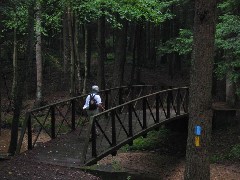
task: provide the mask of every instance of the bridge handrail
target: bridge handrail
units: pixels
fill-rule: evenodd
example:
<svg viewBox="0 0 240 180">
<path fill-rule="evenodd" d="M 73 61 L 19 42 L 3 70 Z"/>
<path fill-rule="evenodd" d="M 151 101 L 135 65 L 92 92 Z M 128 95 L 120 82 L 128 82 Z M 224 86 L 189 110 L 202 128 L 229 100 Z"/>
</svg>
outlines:
<svg viewBox="0 0 240 180">
<path fill-rule="evenodd" d="M 38 108 L 35 108 L 27 112 L 33 112 L 40 111 L 47 108 L 51 106 L 55 106 L 63 103 L 69 102 L 73 100 L 79 99 L 87 96 L 89 94 L 85 94 L 83 95 L 82 95 L 74 97 L 64 100 L 58 102 L 52 103 L 48 105 L 43 106 Z M 111 88 L 103 90 L 100 90 L 99 93 L 101 93 L 108 92 L 113 90 L 120 89 L 135 87 L 157 87 L 154 85 L 133 85 L 131 86 L 124 86 Z"/>
<path fill-rule="evenodd" d="M 180 89 L 188 89 L 188 87 L 178 87 L 180 88 L 175 88 L 163 90 L 156 92 L 143 96 L 140 97 L 130 101 L 124 103 L 120 105 L 116 106 L 104 111 L 97 114 L 93 116 L 94 118 L 110 112 L 117 109 L 130 104 L 134 102 L 136 102 L 145 98 L 147 98 L 154 95 L 160 94 L 166 92 L 172 91 Z"/>
<path fill-rule="evenodd" d="M 82 159 L 85 164 L 86 165 L 90 165 L 94 163 L 101 158 L 103 158 L 106 154 L 107 156 L 107 150 L 103 153 L 98 156 L 97 157 L 96 150 L 96 134 L 95 129 L 96 123 L 95 121 L 102 116 L 102 117 L 110 115 L 111 119 L 110 121 L 116 121 L 112 119 L 115 119 L 117 116 L 116 112 L 120 112 L 117 110 L 121 109 L 126 106 L 131 108 L 129 109 L 135 108 L 131 105 L 137 102 L 144 102 L 145 100 L 145 109 L 146 107 L 148 102 L 147 98 L 153 97 L 157 97 L 154 101 L 157 101 L 157 98 L 158 95 L 166 93 L 167 95 L 167 102 L 166 107 L 167 105 L 167 111 L 165 115 L 166 116 L 166 120 L 170 118 L 170 106 L 174 107 L 173 101 L 174 101 L 172 96 L 174 91 L 176 91 L 176 103 L 178 107 L 177 106 L 174 110 L 177 116 L 171 117 L 172 119 L 187 115 L 187 111 L 188 107 L 184 107 L 184 102 L 187 103 L 187 101 L 188 93 L 188 87 L 180 87 L 178 88 L 174 88 L 163 90 L 146 95 L 135 99 L 124 103 L 120 105 L 113 107 L 107 110 L 97 114 L 98 115 L 91 116 L 91 119 L 88 131 L 88 136 L 91 137 L 92 150 L 93 156 L 97 159 L 90 159 L 90 161 L 86 161 L 86 156 L 89 149 L 89 139 L 86 139 L 84 147 L 82 154 Z M 116 144 L 115 145 L 112 149 L 113 152 L 117 150 L 120 145 Z M 157 114 L 155 120 L 156 126 L 160 123 L 159 120 L 159 114 L 158 116 L 158 121 L 157 118 Z M 146 108 L 145 110 L 145 122 L 142 123 L 143 127 L 147 127 L 145 123 L 146 123 Z M 123 145 L 127 142 L 130 142 L 131 138 L 127 138 L 126 142 L 123 142 L 119 143 Z M 184 98 L 181 97 L 181 90 L 184 90 L 185 94 L 184 93 Z M 115 144 L 116 143 L 116 135 L 112 134 L 112 138 L 115 139 Z M 180 109 L 182 105 L 182 107 L 184 112 L 180 114 Z M 129 129 L 129 132 L 124 131 L 129 135 L 131 134 Z M 130 110 L 132 115 L 135 110 L 134 111 Z M 111 127 L 109 128 L 116 129 L 116 127 Z M 143 132 L 135 136 L 138 136 L 143 133 Z M 104 134 L 103 137 L 108 138 Z M 129 110 L 127 110 L 129 114 L 130 114 Z M 147 131 L 143 129 L 144 132 Z M 99 128 L 99 123 L 98 125 L 97 125 Z M 114 125 L 115 126 L 115 123 L 113 123 Z M 151 113 L 153 113 L 152 110 Z M 150 128 L 153 129 L 153 127 Z M 185 105 L 188 106 L 187 104 Z M 158 112 L 159 113 L 159 109 Z"/>
<path fill-rule="evenodd" d="M 16 152 L 16 154 L 19 154 L 21 149 L 23 139 L 26 132 L 26 129 L 28 129 L 28 149 L 32 149 L 34 145 L 35 144 L 32 144 L 32 134 L 31 130 L 32 126 L 31 119 L 32 117 L 37 120 L 36 117 L 34 117 L 33 113 L 40 112 L 46 110 L 48 110 L 47 114 L 44 120 L 45 121 L 48 117 L 49 113 L 50 114 L 51 122 L 51 127 L 50 131 L 51 131 L 49 134 L 50 138 L 54 138 L 56 137 L 55 126 L 55 120 L 56 122 L 55 115 L 55 109 L 58 105 L 70 103 L 69 108 L 71 107 L 72 117 L 72 121 L 71 130 L 75 130 L 75 123 L 76 125 L 75 118 L 75 113 L 76 109 L 75 108 L 76 100 L 84 100 L 82 101 L 86 100 L 84 98 L 89 94 L 85 94 L 83 95 L 64 100 L 54 103 L 38 108 L 36 108 L 26 112 L 25 119 L 24 119 L 22 128 Z M 135 88 L 142 88 L 149 87 L 152 89 L 156 87 L 157 86 L 151 85 L 133 85 L 129 86 L 124 86 L 111 88 L 104 90 L 99 91 L 100 94 L 105 92 L 106 98 L 106 102 L 107 100 L 108 93 L 115 90 L 119 90 L 119 94 L 116 95 L 120 97 L 120 91 L 123 89 L 129 89 L 130 87 L 130 91 Z M 38 125 L 39 123 L 41 128 L 34 143 L 36 143 L 39 135 L 43 128 L 46 132 L 46 130 L 40 122 L 38 120 Z M 120 98 L 119 100 L 118 98 L 119 102 L 120 104 Z M 67 117 L 62 117 L 65 118 Z"/>
</svg>

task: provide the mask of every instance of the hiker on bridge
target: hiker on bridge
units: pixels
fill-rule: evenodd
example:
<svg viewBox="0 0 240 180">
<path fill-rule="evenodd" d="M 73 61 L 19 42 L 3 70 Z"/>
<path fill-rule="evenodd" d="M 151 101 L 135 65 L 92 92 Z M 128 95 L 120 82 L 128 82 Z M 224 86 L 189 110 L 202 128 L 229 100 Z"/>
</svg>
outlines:
<svg viewBox="0 0 240 180">
<path fill-rule="evenodd" d="M 88 117 L 93 116 L 99 113 L 99 110 L 105 110 L 102 104 L 101 98 L 99 94 L 98 96 L 99 88 L 97 85 L 93 85 L 92 88 L 92 90 L 90 94 L 86 97 L 85 104 L 83 107 L 84 110 L 87 110 L 87 115 L 90 116 Z"/>
</svg>

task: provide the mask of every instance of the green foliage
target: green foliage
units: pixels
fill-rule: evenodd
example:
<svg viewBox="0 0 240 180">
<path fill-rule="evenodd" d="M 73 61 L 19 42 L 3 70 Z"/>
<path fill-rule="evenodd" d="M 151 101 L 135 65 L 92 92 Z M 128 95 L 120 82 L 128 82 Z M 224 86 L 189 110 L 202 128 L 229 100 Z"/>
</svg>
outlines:
<svg viewBox="0 0 240 180">
<path fill-rule="evenodd" d="M 235 159 L 239 159 L 240 161 L 240 144 L 237 144 L 233 146 L 229 153 L 229 158 Z"/>
<path fill-rule="evenodd" d="M 236 10 L 236 12 L 240 4 L 240 1 L 236 0 L 225 0 L 218 4 L 218 9 L 222 11 L 222 13 L 226 13 L 233 12 L 233 10 Z"/>
<path fill-rule="evenodd" d="M 176 52 L 177 53 L 181 55 L 183 55 L 191 53 L 192 50 L 193 34 L 190 30 L 186 29 L 180 29 L 179 34 L 179 36 L 173 39 L 171 39 L 167 41 L 162 45 L 158 48 L 158 53 L 163 54 L 168 54 Z"/>
<path fill-rule="evenodd" d="M 217 154 L 210 156 L 210 163 L 218 163 L 224 160 L 225 158 L 226 160 L 226 157 L 222 155 L 215 155 Z"/>
<path fill-rule="evenodd" d="M 5 27 L 6 27 L 5 31 L 9 29 L 18 29 L 16 30 L 22 33 L 25 33 L 27 25 L 27 20 L 28 16 L 27 9 L 27 3 L 25 3 L 21 1 L 17 2 L 13 1 L 10 1 L 8 5 L 9 6 L 3 7 L 0 9 L 0 13 L 4 14 L 5 18 L 2 22 L 4 26 Z"/>
<path fill-rule="evenodd" d="M 169 131 L 167 129 L 163 129 L 163 128 L 158 131 L 152 131 L 148 133 L 146 138 L 140 137 L 134 140 L 132 146 L 127 145 L 122 148 L 123 151 L 128 151 L 140 150 L 144 151 L 145 150 L 151 150 L 155 149 L 158 145 L 158 143 L 165 139 L 169 134 Z"/>
<path fill-rule="evenodd" d="M 227 13 L 219 17 L 219 23 L 217 24 L 216 33 L 216 45 L 218 49 L 218 51 L 223 53 L 223 55 L 222 59 L 218 59 L 217 66 L 215 73 L 217 74 L 218 78 L 223 79 L 226 75 L 227 73 L 230 74 L 230 78 L 233 82 L 237 83 L 240 79 L 240 71 L 239 73 L 240 65 L 240 16 Z M 233 1 L 228 1 L 221 6 L 225 6 L 230 4 L 229 3 Z"/>
<path fill-rule="evenodd" d="M 215 154 L 211 156 L 210 157 L 210 162 L 213 163 L 218 163 L 225 160 L 232 160 L 237 161 L 235 160 L 240 160 L 240 144 L 235 144 L 230 150 L 228 153 L 224 154 Z"/>
<path fill-rule="evenodd" d="M 75 0 L 73 7 L 77 14 L 81 23 L 89 22 L 97 19 L 101 16 L 104 15 L 109 23 L 114 27 L 121 27 L 121 25 L 116 19 L 116 14 L 118 14 L 121 19 L 126 19 L 129 21 L 148 21 L 156 23 L 160 23 L 166 21 L 164 20 L 169 19 L 173 16 L 169 10 L 169 7 L 173 4 L 178 2 L 178 0 L 167 0 L 163 1 L 153 0 L 85 0 L 80 2 Z"/>
<path fill-rule="evenodd" d="M 122 169 L 121 165 L 118 161 L 114 160 L 112 162 L 112 167 L 115 172 L 119 171 L 123 170 Z"/>
</svg>

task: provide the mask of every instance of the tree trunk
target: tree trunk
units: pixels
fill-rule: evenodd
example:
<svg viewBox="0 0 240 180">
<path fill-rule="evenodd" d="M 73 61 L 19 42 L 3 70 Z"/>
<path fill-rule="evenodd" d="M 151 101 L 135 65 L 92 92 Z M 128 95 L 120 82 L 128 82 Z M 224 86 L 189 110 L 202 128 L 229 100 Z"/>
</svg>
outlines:
<svg viewBox="0 0 240 180">
<path fill-rule="evenodd" d="M 75 60 L 74 49 L 74 45 L 73 28 L 73 20 L 72 11 L 70 7 L 68 7 L 68 27 L 69 35 L 70 45 L 70 49 L 71 55 L 70 53 L 71 61 L 71 65 L 70 63 L 71 70 L 70 77 L 71 75 L 70 80 L 71 84 L 70 85 L 70 94 L 73 98 L 76 94 L 75 89 L 76 91 L 75 84 L 75 79 L 76 81 L 75 73 L 76 75 L 75 70 Z"/>
<path fill-rule="evenodd" d="M 84 49 L 85 53 L 83 54 L 85 54 L 84 65 L 85 72 L 84 77 L 83 92 L 81 93 L 86 94 L 87 85 L 87 81 L 89 77 L 90 73 L 90 69 L 89 71 L 91 60 L 91 34 L 89 24 L 85 24 L 85 29 L 84 27 L 85 33 L 84 32 L 85 36 L 85 41 L 84 45 L 85 45 Z"/>
<path fill-rule="evenodd" d="M 135 76 L 136 62 L 136 51 L 137 35 L 137 28 L 135 23 L 134 28 L 134 37 L 133 42 L 134 40 L 133 44 L 132 55 L 132 63 L 131 72 L 131 76 L 130 85 L 133 85 Z"/>
<path fill-rule="evenodd" d="M 68 16 L 67 9 L 65 13 L 64 12 L 63 23 L 63 64 L 64 80 L 66 77 L 66 75 L 68 71 L 67 70 L 67 66 L 70 58 L 68 57 L 70 57 L 69 46 L 70 46 L 69 43 L 69 39 L 68 24 Z"/>
<path fill-rule="evenodd" d="M 43 101 L 42 90 L 43 85 L 42 80 L 42 47 L 41 30 L 41 6 L 39 0 L 36 5 L 36 25 L 37 23 L 36 32 L 36 60 L 37 78 L 37 84 L 36 97 L 36 101 L 35 105 L 38 106 L 36 107 L 41 106 L 41 105 Z"/>
<path fill-rule="evenodd" d="M 105 37 L 105 18 L 103 15 L 98 21 L 98 54 L 99 58 L 98 63 L 97 82 L 101 89 L 105 89 L 105 75 L 104 66 L 104 62 L 107 58 L 106 50 Z"/>
<path fill-rule="evenodd" d="M 192 62 L 190 84 L 189 117 L 188 133 L 187 148 L 186 157 L 185 180 L 206 180 L 210 179 L 210 166 L 209 162 L 208 149 L 210 145 L 212 122 L 212 108 L 211 110 L 212 102 L 211 90 L 212 86 L 212 74 L 214 58 L 214 40 L 216 19 L 216 0 L 208 1 L 210 0 L 195 0 L 195 7 L 194 30 Z M 200 129 L 201 127 L 201 132 L 194 133 L 196 128 Z"/>
<path fill-rule="evenodd" d="M 231 71 L 227 72 L 226 79 L 226 102 L 229 106 L 234 107 L 236 102 L 236 87 L 235 83 L 231 80 L 231 72 L 229 72 Z"/>
<path fill-rule="evenodd" d="M 1 99 L 2 95 L 2 81 L 3 83 L 2 76 L 2 70 L 1 72 L 2 67 L 0 65 L 0 137 L 1 135 L 2 121 L 2 107 L 1 109 L 2 105 L 2 97 Z M 2 43 L 0 38 L 0 40 L 0 63 L 1 61 L 1 45 Z"/>
<path fill-rule="evenodd" d="M 128 23 L 127 20 L 121 20 L 119 17 L 118 19 L 118 23 L 119 21 L 122 25 L 122 28 L 120 29 L 116 29 L 115 32 L 116 36 L 115 41 L 116 46 L 115 47 L 115 62 L 113 76 L 112 83 L 113 87 L 118 87 L 123 85 L 124 69 L 125 64 L 126 60 L 126 56 L 127 38 L 127 27 Z"/>
<path fill-rule="evenodd" d="M 87 46 L 85 43 L 86 50 L 86 59 L 87 63 L 86 61 L 87 65 L 86 63 L 87 69 L 86 73 L 87 78 L 89 78 L 91 73 L 91 61 L 92 45 L 92 30 L 90 25 L 86 25 L 87 30 L 84 32 L 88 34 L 86 35 L 85 36 L 85 42 L 86 44 L 87 42 Z"/>
<path fill-rule="evenodd" d="M 21 59 L 15 59 L 14 68 L 14 76 L 17 77 L 13 79 L 16 81 L 13 88 L 13 110 L 14 108 L 13 117 L 11 131 L 11 138 L 9 147 L 8 151 L 10 154 L 14 154 L 16 150 L 18 137 L 18 128 L 20 113 L 22 105 L 23 94 L 25 78 L 26 78 L 26 73 L 22 70 L 26 69 L 26 64 L 31 61 L 32 61 L 33 57 L 33 49 L 34 45 L 33 41 L 34 35 L 33 25 L 34 19 L 33 20 L 34 14 L 35 1 L 34 0 L 30 6 L 29 5 L 28 12 L 29 16 L 28 21 L 28 36 L 26 44 L 27 44 L 25 55 L 25 58 Z M 14 33 L 16 37 L 16 32 L 14 32 Z M 17 42 L 16 40 L 15 38 L 15 42 Z"/>
<path fill-rule="evenodd" d="M 141 80 L 142 68 L 145 52 L 144 53 L 144 48 L 145 44 L 143 42 L 143 27 L 142 22 L 141 24 L 137 24 L 136 30 L 137 34 L 136 48 L 137 54 L 137 59 L 136 66 L 137 64 L 136 71 L 136 82 L 135 82 L 136 84 L 140 84 Z"/>
<path fill-rule="evenodd" d="M 82 84 L 81 73 L 81 65 L 79 51 L 79 30 L 78 21 L 75 17 L 74 25 L 75 23 L 74 39 L 74 43 L 75 57 L 76 61 L 77 73 L 77 79 L 78 77 L 76 84 L 76 90 L 77 92 L 75 93 L 80 94 L 81 92 L 81 87 L 82 89 L 81 84 Z"/>
</svg>

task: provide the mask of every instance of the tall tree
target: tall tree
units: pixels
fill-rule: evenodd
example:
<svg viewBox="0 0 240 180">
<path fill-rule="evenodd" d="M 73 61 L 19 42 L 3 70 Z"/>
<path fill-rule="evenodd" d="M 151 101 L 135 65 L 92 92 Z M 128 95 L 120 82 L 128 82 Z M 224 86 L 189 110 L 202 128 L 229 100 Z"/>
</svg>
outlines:
<svg viewBox="0 0 240 180">
<path fill-rule="evenodd" d="M 13 89 L 13 116 L 11 130 L 11 136 L 10 145 L 8 151 L 10 154 L 14 154 L 16 150 L 17 143 L 18 137 L 18 127 L 20 115 L 22 104 L 24 88 L 25 77 L 26 73 L 22 70 L 26 69 L 26 63 L 31 60 L 32 60 L 33 56 L 33 38 L 34 34 L 33 25 L 34 21 L 33 16 L 34 18 L 34 13 L 35 1 L 33 0 L 34 1 L 29 1 L 28 14 L 28 20 L 27 33 L 28 37 L 26 42 L 27 46 L 26 47 L 25 58 L 20 58 L 16 59 L 15 66 L 14 65 L 15 71 L 14 71 L 16 79 L 15 77 L 15 81 Z"/>
<path fill-rule="evenodd" d="M 127 39 L 127 29 L 128 23 L 126 19 L 120 19 L 118 16 L 118 23 L 119 21 L 122 25 L 121 29 L 119 28 L 118 27 L 115 31 L 116 36 L 115 41 L 116 46 L 115 47 L 115 62 L 113 76 L 113 83 L 112 81 L 113 87 L 123 86 L 124 66 L 126 61 L 126 57 Z"/>
<path fill-rule="evenodd" d="M 188 133 L 187 147 L 186 158 L 185 179 L 188 180 L 205 180 L 210 179 L 210 168 L 208 154 L 208 149 L 210 145 L 212 117 L 212 109 L 211 111 L 212 101 L 211 93 L 212 85 L 212 73 L 214 58 L 214 42 L 216 18 L 216 0 L 208 1 L 210 0 L 196 0 L 195 3 L 194 30 L 192 61 L 191 71 L 190 86 L 189 118 Z M 195 133 L 195 129 L 202 130 Z"/>
<path fill-rule="evenodd" d="M 103 14 L 98 21 L 98 54 L 99 57 L 98 62 L 97 82 L 101 89 L 105 89 L 105 77 L 104 62 L 107 58 L 106 50 L 105 33 L 105 17 Z"/>
<path fill-rule="evenodd" d="M 62 31 L 63 37 L 63 65 L 64 79 L 67 73 L 67 65 L 69 61 L 70 57 L 69 48 L 70 47 L 69 42 L 68 24 L 68 17 L 67 10 L 64 11 L 63 19 L 63 23 L 62 21 L 63 25 L 62 24 L 63 28 L 63 33 Z"/>
<path fill-rule="evenodd" d="M 42 71 L 43 73 L 42 52 L 42 37 L 41 33 L 42 29 L 41 22 L 41 1 L 38 0 L 36 4 L 36 62 L 37 80 L 36 97 L 36 101 L 35 105 L 38 106 L 36 107 L 41 106 L 41 105 L 43 101 L 43 97 L 42 93 L 43 87 L 43 76 Z"/>
<path fill-rule="evenodd" d="M 71 71 L 70 75 L 71 73 L 71 78 L 70 82 L 71 82 L 70 92 L 71 96 L 75 96 L 76 94 L 76 65 L 74 45 L 74 31 L 73 14 L 72 8 L 69 4 L 68 11 L 68 28 L 70 44 L 70 56 L 71 60 L 70 67 Z"/>
<path fill-rule="evenodd" d="M 85 40 L 84 47 L 85 45 L 84 52 L 85 50 L 84 55 L 85 55 L 84 58 L 85 58 L 84 61 L 85 70 L 84 77 L 83 90 L 83 94 L 87 93 L 86 92 L 87 86 L 87 81 L 90 75 L 90 71 L 91 57 L 91 38 L 92 40 L 91 35 L 91 26 L 89 24 L 85 23 L 85 29 L 84 27 L 85 33 L 84 32 L 85 38 Z"/>
</svg>

